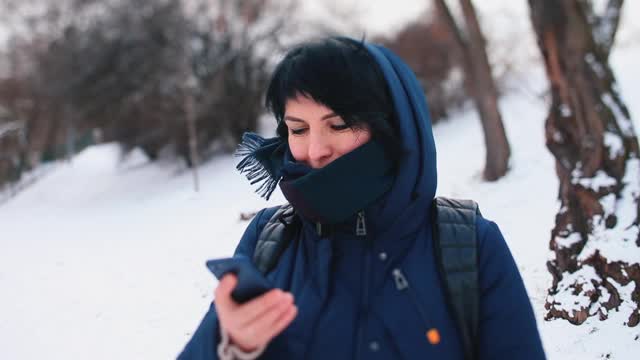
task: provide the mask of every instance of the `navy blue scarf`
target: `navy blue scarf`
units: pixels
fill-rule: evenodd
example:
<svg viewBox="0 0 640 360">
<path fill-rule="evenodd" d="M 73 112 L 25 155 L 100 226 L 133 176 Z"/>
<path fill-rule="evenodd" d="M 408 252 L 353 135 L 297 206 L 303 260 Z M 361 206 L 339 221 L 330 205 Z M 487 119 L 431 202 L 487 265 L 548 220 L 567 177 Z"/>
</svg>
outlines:
<svg viewBox="0 0 640 360">
<path fill-rule="evenodd" d="M 381 145 L 373 140 L 368 142 L 319 169 L 313 169 L 302 163 L 296 162 L 289 150 L 287 143 L 278 138 L 265 139 L 254 133 L 245 133 L 236 155 L 244 157 L 237 166 L 238 170 L 246 175 L 252 184 L 261 183 L 256 192 L 266 199 L 270 197 L 278 183 L 285 197 L 297 212 L 308 220 L 325 224 L 336 224 L 344 221 L 374 202 L 391 188 L 393 181 L 393 166 Z"/>
</svg>

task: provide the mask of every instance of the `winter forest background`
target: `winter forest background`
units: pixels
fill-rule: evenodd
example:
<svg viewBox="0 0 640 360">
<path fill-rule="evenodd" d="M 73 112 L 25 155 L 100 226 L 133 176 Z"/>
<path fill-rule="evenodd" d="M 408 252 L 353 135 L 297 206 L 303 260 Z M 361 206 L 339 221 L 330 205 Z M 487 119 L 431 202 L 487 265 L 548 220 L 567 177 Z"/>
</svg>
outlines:
<svg viewBox="0 0 640 360">
<path fill-rule="evenodd" d="M 274 134 L 274 120 L 263 112 L 262 95 L 271 71 L 286 49 L 297 42 L 330 34 L 341 34 L 386 44 L 405 59 L 420 78 L 429 102 L 438 150 L 439 195 L 478 200 L 485 216 L 499 224 L 522 273 L 532 302 L 549 359 L 636 359 L 640 350 L 640 164 L 637 133 L 640 123 L 640 27 L 634 19 L 640 12 L 640 2 L 617 0 L 513 0 L 489 1 L 453 0 L 344 1 L 246 0 L 0 0 L 0 357 L 4 359 L 163 359 L 176 357 L 211 302 L 215 281 L 203 266 L 206 259 L 230 255 L 253 211 L 285 201 L 278 193 L 266 204 L 234 169 L 233 149 L 244 131 Z"/>
</svg>

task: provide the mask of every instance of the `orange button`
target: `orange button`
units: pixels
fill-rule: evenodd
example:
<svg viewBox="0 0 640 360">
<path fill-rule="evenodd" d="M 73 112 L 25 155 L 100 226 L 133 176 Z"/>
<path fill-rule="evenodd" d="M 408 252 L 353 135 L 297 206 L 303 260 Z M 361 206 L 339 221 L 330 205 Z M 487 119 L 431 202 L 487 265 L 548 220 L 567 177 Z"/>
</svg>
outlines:
<svg viewBox="0 0 640 360">
<path fill-rule="evenodd" d="M 440 341 L 440 335 L 438 330 L 434 328 L 427 330 L 426 336 L 429 342 L 433 345 L 437 345 Z"/>
</svg>

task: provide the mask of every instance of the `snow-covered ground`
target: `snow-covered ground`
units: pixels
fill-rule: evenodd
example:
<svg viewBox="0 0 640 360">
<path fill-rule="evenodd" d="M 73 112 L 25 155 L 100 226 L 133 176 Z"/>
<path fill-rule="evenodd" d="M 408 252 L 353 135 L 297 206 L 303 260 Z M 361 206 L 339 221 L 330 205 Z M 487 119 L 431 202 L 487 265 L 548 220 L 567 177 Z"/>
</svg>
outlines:
<svg viewBox="0 0 640 360">
<path fill-rule="evenodd" d="M 234 170 L 235 160 L 227 155 L 215 158 L 200 169 L 202 191 L 194 193 L 191 174 L 169 163 L 151 163 L 138 151 L 121 161 L 117 146 L 107 144 L 86 149 L 69 163 L 62 163 L 37 183 L 0 207 L 0 359 L 171 359 L 180 351 L 209 305 L 216 282 L 204 266 L 205 259 L 229 255 L 246 226 L 239 218 L 240 213 L 253 211 L 268 205 L 256 195 L 245 179 Z M 550 359 L 637 359 L 640 352 L 640 328 L 626 328 L 614 313 L 606 323 L 593 319 L 578 327 L 563 321 L 545 322 L 543 303 L 551 279 L 546 269 L 550 232 L 557 209 L 557 183 L 553 159 L 544 146 L 543 124 L 547 106 L 528 91 L 504 98 L 501 107 L 513 154 L 511 172 L 499 182 L 490 184 L 480 181 L 484 158 L 482 132 L 474 112 L 460 113 L 453 121 L 437 126 L 434 131 L 439 153 L 439 195 L 476 199 L 480 203 L 484 215 L 499 224 L 519 265 L 534 306 L 546 350 Z M 622 93 L 640 131 L 640 47 L 627 46 L 614 52 L 612 59 Z M 544 88 L 543 75 L 539 70 L 522 79 L 522 86 L 537 92 Z M 279 193 L 268 204 L 280 204 L 284 200 Z"/>
</svg>

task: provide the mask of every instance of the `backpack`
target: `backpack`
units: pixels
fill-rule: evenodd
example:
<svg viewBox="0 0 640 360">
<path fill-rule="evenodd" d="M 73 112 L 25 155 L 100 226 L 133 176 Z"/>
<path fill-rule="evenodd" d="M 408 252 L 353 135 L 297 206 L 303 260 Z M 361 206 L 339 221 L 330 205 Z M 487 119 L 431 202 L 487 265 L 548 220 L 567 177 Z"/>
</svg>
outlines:
<svg viewBox="0 0 640 360">
<path fill-rule="evenodd" d="M 466 360 L 471 360 L 475 358 L 478 333 L 479 309 L 478 260 L 476 228 L 476 217 L 481 215 L 477 203 L 470 200 L 461 200 L 438 197 L 432 201 L 432 215 L 434 251 L 441 280 L 445 287 L 444 291 L 447 302 L 461 336 Z M 265 274 L 272 270 L 299 228 L 300 222 L 291 205 L 287 204 L 279 207 L 264 226 L 259 236 L 254 253 L 253 260 L 259 270 Z"/>
</svg>

